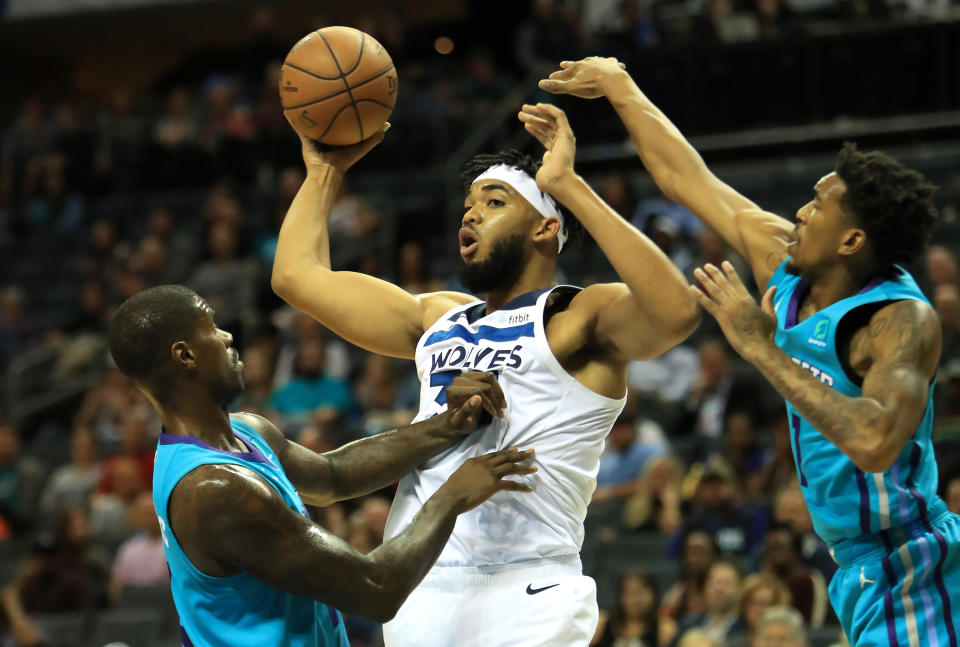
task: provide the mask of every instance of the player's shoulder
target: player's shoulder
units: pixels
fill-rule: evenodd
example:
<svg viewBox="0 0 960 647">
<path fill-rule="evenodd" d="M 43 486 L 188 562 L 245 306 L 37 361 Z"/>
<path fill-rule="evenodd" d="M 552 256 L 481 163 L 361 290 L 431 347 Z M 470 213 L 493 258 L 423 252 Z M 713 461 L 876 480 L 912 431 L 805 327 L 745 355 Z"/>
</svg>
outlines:
<svg viewBox="0 0 960 647">
<path fill-rule="evenodd" d="M 424 331 L 435 323 L 441 316 L 455 308 L 480 301 L 478 297 L 465 293 L 453 291 L 438 291 L 416 295 L 421 305 L 423 316 L 422 324 Z"/>
<path fill-rule="evenodd" d="M 199 517 L 211 521 L 225 516 L 234 516 L 234 511 L 243 510 L 247 515 L 270 507 L 270 502 L 277 496 L 265 480 L 252 470 L 241 465 L 217 463 L 201 465 L 184 475 L 171 493 L 171 512 Z M 229 507 L 224 505 L 224 501 L 230 501 Z"/>
<path fill-rule="evenodd" d="M 879 308 L 871 317 L 866 329 L 867 335 L 871 341 L 875 356 L 881 356 L 902 361 L 909 361 L 935 365 L 939 358 L 942 332 L 939 316 L 928 302 L 918 299 L 904 299 L 894 301 Z"/>
<path fill-rule="evenodd" d="M 581 289 L 574 295 L 567 309 L 571 312 L 589 315 L 598 311 L 616 299 L 629 292 L 629 288 L 625 283 L 616 282 L 614 283 L 600 283 L 592 284 Z"/>
</svg>

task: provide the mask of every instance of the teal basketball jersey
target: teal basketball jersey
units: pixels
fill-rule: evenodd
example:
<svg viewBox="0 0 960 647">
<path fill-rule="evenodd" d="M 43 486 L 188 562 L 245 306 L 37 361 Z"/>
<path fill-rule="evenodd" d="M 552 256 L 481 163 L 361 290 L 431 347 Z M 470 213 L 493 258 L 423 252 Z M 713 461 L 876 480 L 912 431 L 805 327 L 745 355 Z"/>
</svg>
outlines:
<svg viewBox="0 0 960 647">
<path fill-rule="evenodd" d="M 153 490 L 154 504 L 161 525 L 164 550 L 171 576 L 171 588 L 181 627 L 181 639 L 184 647 L 230 647 L 274 645 L 289 647 L 349 647 L 342 619 L 338 611 L 319 602 L 290 594 L 270 586 L 245 572 L 226 577 L 212 577 L 198 570 L 185 555 L 171 529 L 167 507 L 170 495 L 181 478 L 199 466 L 209 464 L 229 464 L 242 466 L 254 472 L 274 488 L 292 510 L 306 515 L 305 507 L 268 444 L 251 426 L 232 418 L 231 425 L 235 435 L 248 448 L 247 452 L 230 452 L 216 449 L 194 437 L 162 433 L 159 439 L 154 469 Z"/>
<path fill-rule="evenodd" d="M 933 420 L 933 387 L 931 383 L 924 417 L 890 469 L 882 473 L 865 473 L 786 402 L 792 445 L 801 486 L 817 533 L 830 545 L 843 541 L 925 519 L 932 505 L 942 506 L 936 493 L 938 478 L 931 436 Z M 847 396 L 861 396 L 860 377 L 848 373 L 838 356 L 836 332 L 845 317 L 861 306 L 908 299 L 928 302 L 910 274 L 898 266 L 891 277 L 872 281 L 856 294 L 832 304 L 801 322 L 797 321 L 798 307 L 810 287 L 803 279 L 786 271 L 787 259 L 771 278 L 769 286 L 776 286 L 774 305 L 777 317 L 776 343 L 796 363 L 810 372 L 824 384 Z"/>
</svg>

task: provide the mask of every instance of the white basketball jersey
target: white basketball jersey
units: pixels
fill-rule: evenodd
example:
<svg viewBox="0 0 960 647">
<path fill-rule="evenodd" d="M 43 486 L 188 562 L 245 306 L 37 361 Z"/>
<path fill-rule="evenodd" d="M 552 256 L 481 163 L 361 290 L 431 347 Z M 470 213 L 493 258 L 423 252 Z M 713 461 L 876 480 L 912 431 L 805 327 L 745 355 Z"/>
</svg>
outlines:
<svg viewBox="0 0 960 647">
<path fill-rule="evenodd" d="M 599 459 L 605 439 L 627 398 L 612 399 L 591 391 L 566 372 L 551 352 L 544 329 L 544 306 L 553 289 L 537 290 L 515 298 L 493 313 L 486 314 L 484 301 L 451 309 L 429 328 L 418 342 L 415 358 L 421 385 L 420 409 L 415 421 L 421 421 L 446 410 L 446 387 L 456 375 L 471 370 L 495 372 L 508 404 L 502 416 L 402 478 L 387 521 L 386 538 L 393 537 L 405 528 L 428 499 L 466 459 L 514 446 L 536 450 L 535 463 L 540 471 L 528 476 L 510 478 L 528 483 L 535 489 L 532 493 L 500 492 L 483 504 L 458 518 L 452 536 L 438 559 L 437 566 L 486 566 L 579 553 L 583 539 L 583 521 L 596 484 Z M 561 290 L 576 290 L 565 285 Z"/>
</svg>

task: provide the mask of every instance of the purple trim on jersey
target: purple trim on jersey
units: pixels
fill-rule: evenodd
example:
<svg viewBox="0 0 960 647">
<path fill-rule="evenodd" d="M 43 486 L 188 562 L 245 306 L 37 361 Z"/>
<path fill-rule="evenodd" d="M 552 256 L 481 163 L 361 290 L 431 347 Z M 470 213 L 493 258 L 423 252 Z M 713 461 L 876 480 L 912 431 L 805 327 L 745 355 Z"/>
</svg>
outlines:
<svg viewBox="0 0 960 647">
<path fill-rule="evenodd" d="M 250 450 L 246 452 L 238 452 L 218 449 L 193 436 L 174 434 L 163 432 L 160 435 L 158 443 L 161 445 L 184 444 L 192 444 L 216 453 L 232 456 L 239 459 L 248 461 L 272 464 L 261 451 L 239 435 L 234 435 Z"/>
<path fill-rule="evenodd" d="M 876 277 L 868 282 L 857 294 L 857 296 L 864 294 L 887 280 L 886 278 L 880 277 Z"/>
<path fill-rule="evenodd" d="M 947 631 L 950 647 L 958 647 L 958 637 L 954 626 L 950 600 L 948 593 L 945 586 L 942 573 L 943 565 L 947 555 L 948 547 L 946 541 L 940 532 L 931 528 L 932 533 L 936 539 L 940 552 L 940 557 L 934 569 L 934 581 L 942 602 L 945 621 L 945 627 Z"/>
<path fill-rule="evenodd" d="M 785 329 L 794 327 L 797 323 L 799 305 L 801 300 L 809 290 L 809 285 L 801 278 L 791 295 L 785 318 Z"/>
<path fill-rule="evenodd" d="M 884 594 L 884 606 L 886 625 L 888 636 L 888 641 L 892 647 L 899 647 L 897 636 L 892 593 L 892 589 L 897 585 L 897 578 L 890 560 L 889 556 L 884 556 L 882 560 L 883 569 L 887 579 L 888 589 Z"/>
<path fill-rule="evenodd" d="M 184 647 L 195 647 L 186 632 L 184 628 L 180 625 L 180 634 L 182 645 Z"/>
<path fill-rule="evenodd" d="M 859 488 L 860 498 L 859 514 L 860 518 L 861 533 L 865 535 L 871 533 L 870 500 L 870 496 L 864 472 L 857 468 L 856 471 L 856 480 Z"/>
<path fill-rule="evenodd" d="M 332 624 L 334 628 L 338 627 L 340 623 L 339 616 L 336 610 L 328 605 L 324 605 L 326 608 Z"/>
</svg>

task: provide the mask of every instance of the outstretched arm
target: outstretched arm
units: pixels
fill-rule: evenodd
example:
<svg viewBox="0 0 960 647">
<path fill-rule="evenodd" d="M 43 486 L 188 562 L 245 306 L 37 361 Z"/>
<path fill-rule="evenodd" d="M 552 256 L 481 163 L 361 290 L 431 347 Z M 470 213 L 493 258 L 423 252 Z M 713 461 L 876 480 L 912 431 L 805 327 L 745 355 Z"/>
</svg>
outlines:
<svg viewBox="0 0 960 647">
<path fill-rule="evenodd" d="M 274 489 L 255 473 L 237 465 L 203 465 L 184 477 L 171 494 L 168 510 L 172 531 L 189 559 L 205 573 L 220 577 L 244 571 L 283 591 L 327 603 L 342 610 L 384 622 L 392 618 L 405 599 L 432 566 L 453 530 L 456 516 L 479 504 L 500 490 L 530 491 L 529 487 L 503 477 L 531 473 L 536 469 L 519 463 L 532 457 L 532 451 L 522 452 L 514 448 L 468 460 L 425 504 L 411 523 L 404 531 L 365 556 L 288 506 Z"/>
<path fill-rule="evenodd" d="M 711 265 L 694 273 L 703 288 L 691 287 L 698 300 L 717 320 L 734 349 L 757 368 L 777 390 L 800 414 L 865 472 L 883 472 L 890 468 L 916 430 L 925 413 L 929 387 L 935 373 L 941 350 L 941 330 L 937 315 L 929 305 L 915 300 L 898 301 L 883 307 L 874 314 L 865 333 L 854 338 L 859 353 L 872 358 L 871 366 L 865 374 L 860 398 L 842 395 L 796 363 L 773 343 L 775 321 L 772 305 L 775 288 L 768 289 L 760 309 L 727 262 L 721 270 Z"/>
<path fill-rule="evenodd" d="M 624 123 L 643 163 L 662 192 L 671 199 L 681 204 L 717 232 L 750 264 L 758 285 L 764 287 L 782 260 L 788 255 L 787 248 L 793 237 L 793 225 L 776 215 L 765 211 L 716 177 L 707 167 L 701 157 L 666 116 L 647 98 L 620 64 L 613 58 L 589 57 L 580 61 L 561 63 L 561 69 L 540 82 L 541 88 L 554 93 L 567 93 L 586 98 L 606 96 Z"/>
<path fill-rule="evenodd" d="M 575 297 L 568 310 L 570 314 L 584 313 L 593 342 L 614 348 L 622 358 L 639 360 L 658 356 L 687 337 L 699 324 L 699 313 L 695 301 L 687 291 L 684 277 L 669 259 L 654 243 L 608 206 L 574 170 L 575 143 L 572 130 L 563 111 L 549 104 L 524 105 L 519 117 L 529 131 L 548 149 L 536 178 L 539 188 L 553 196 L 572 212 L 592 236 L 624 282 L 620 284 L 601 284 L 590 286 Z"/>
<path fill-rule="evenodd" d="M 330 262 L 328 219 L 347 169 L 383 139 L 386 128 L 358 145 L 322 151 L 316 143 L 301 136 L 302 151 L 307 171 L 306 179 L 291 204 L 280 231 L 271 280 L 272 289 L 287 303 L 309 315 L 340 336 L 359 346 L 376 353 L 412 359 L 419 336 L 442 312 L 473 298 L 455 293 L 438 293 L 415 296 L 390 283 L 362 273 L 332 270 Z"/>
<path fill-rule="evenodd" d="M 482 412 L 501 417 L 506 401 L 494 374 L 472 371 L 456 377 L 447 388 L 448 411 L 422 422 L 388 431 L 350 443 L 330 452 L 319 454 L 287 439 L 270 421 L 258 415 L 245 413 L 232 415 L 254 427 L 275 451 L 282 466 L 301 497 L 308 504 L 322 506 L 370 493 L 394 483 L 415 467 L 457 443 L 476 429 Z"/>
</svg>

